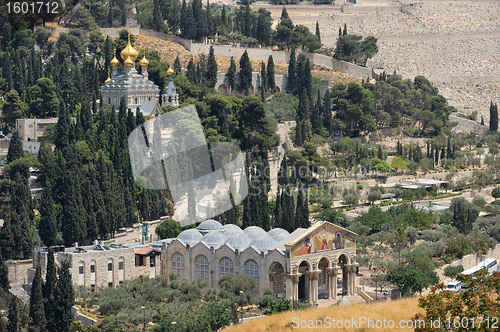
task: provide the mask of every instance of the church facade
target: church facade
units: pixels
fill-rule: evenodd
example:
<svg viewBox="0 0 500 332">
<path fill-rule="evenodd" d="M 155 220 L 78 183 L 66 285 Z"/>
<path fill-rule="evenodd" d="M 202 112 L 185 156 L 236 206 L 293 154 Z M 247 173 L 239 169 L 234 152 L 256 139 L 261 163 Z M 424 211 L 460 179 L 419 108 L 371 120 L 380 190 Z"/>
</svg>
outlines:
<svg viewBox="0 0 500 332">
<path fill-rule="evenodd" d="M 161 274 L 166 277 L 171 274 L 191 280 L 200 279 L 208 283 L 208 287 L 219 290 L 218 281 L 223 275 L 248 275 L 255 278 L 257 286 L 252 292 L 257 296 L 261 296 L 265 289 L 272 289 L 275 298 L 283 297 L 295 301 L 308 299 L 313 304 L 322 299 L 333 299 L 343 294 L 350 295 L 355 293 L 357 263 L 355 262 L 356 240 L 357 234 L 336 225 L 324 221 L 318 222 L 307 229 L 299 228 L 290 234 L 285 230 L 277 228 L 266 232 L 261 227 L 252 226 L 242 230 L 236 225 L 222 225 L 214 220 L 206 220 L 195 229 L 184 230 L 177 238 L 160 240 L 153 247 L 161 248 Z"/>
<path fill-rule="evenodd" d="M 139 62 L 141 69 L 141 73 L 138 73 L 134 66 L 139 54 L 131 44 L 129 35 L 129 40 L 127 46 L 119 53 L 123 61 L 123 71 L 119 73 L 120 63 L 116 57 L 116 49 L 114 58 L 110 62 L 112 70 L 105 83 L 101 88 L 102 97 L 101 104 L 102 107 L 113 105 L 118 108 L 122 97 L 125 97 L 128 108 L 135 112 L 137 108 L 141 109 L 145 115 L 150 117 L 151 102 L 163 106 L 179 106 L 179 98 L 172 80 L 172 76 L 174 72 L 171 68 L 167 71 L 168 79 L 168 83 L 164 93 L 160 98 L 160 88 L 149 79 L 147 70 L 149 62 L 144 51 L 144 58 Z"/>
</svg>

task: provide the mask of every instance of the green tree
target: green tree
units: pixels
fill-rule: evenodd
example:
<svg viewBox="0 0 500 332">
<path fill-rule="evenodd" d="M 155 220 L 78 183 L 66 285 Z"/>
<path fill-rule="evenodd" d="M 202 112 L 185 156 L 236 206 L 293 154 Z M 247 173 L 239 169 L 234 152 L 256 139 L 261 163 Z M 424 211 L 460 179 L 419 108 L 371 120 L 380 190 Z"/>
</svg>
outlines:
<svg viewBox="0 0 500 332">
<path fill-rule="evenodd" d="M 316 21 L 316 36 L 318 39 L 321 44 L 321 41 L 320 30 L 318 21 Z"/>
<path fill-rule="evenodd" d="M 73 320 L 73 316 L 70 308 L 74 305 L 74 300 L 75 296 L 70 272 L 69 271 L 69 261 L 62 261 L 59 270 L 56 291 L 55 290 L 56 296 L 55 297 L 57 302 L 56 315 L 57 319 L 55 323 L 56 323 L 56 329 L 53 331 L 60 332 L 67 332 L 71 323 Z"/>
<path fill-rule="evenodd" d="M 297 227 L 306 228 L 306 229 L 310 227 L 309 214 L 307 198 L 307 193 L 304 192 L 304 189 L 300 188 L 298 191 L 297 199 L 296 214 L 296 225 Z"/>
<path fill-rule="evenodd" d="M 40 222 L 38 226 L 39 232 L 40 237 L 44 244 L 48 247 L 55 245 L 57 240 L 57 222 L 54 210 L 54 202 L 52 196 L 51 185 L 49 182 L 45 187 L 42 194 L 40 212 L 41 217 Z"/>
<path fill-rule="evenodd" d="M 444 269 L 444 274 L 445 276 L 450 278 L 454 278 L 459 274 L 464 271 L 464 269 L 462 265 L 455 266 L 449 265 Z"/>
<path fill-rule="evenodd" d="M 491 100 L 490 105 L 490 110 L 489 108 L 490 113 L 490 117 L 489 130 L 492 131 L 498 131 L 498 121 L 499 123 L 498 116 L 498 108 L 496 103 L 493 103 Z"/>
<path fill-rule="evenodd" d="M 32 283 L 30 299 L 30 306 L 29 315 L 31 319 L 31 326 L 34 330 L 39 332 L 46 331 L 46 320 L 44 308 L 44 300 L 42 296 L 42 282 L 41 269 L 40 265 L 37 265 L 35 275 Z"/>
<path fill-rule="evenodd" d="M 236 65 L 234 59 L 234 58 L 232 55 L 230 62 L 230 64 L 227 75 L 227 80 L 229 87 L 230 91 L 234 91 L 236 72 Z"/>
<path fill-rule="evenodd" d="M 7 155 L 7 160 L 6 158 L 7 163 L 11 163 L 11 162 L 20 158 L 23 157 L 24 154 L 22 142 L 20 137 L 18 131 L 14 131 L 12 136 L 11 139 Z"/>
<path fill-rule="evenodd" d="M 290 55 L 288 66 L 287 88 L 290 91 L 295 91 L 297 87 L 297 71 L 296 67 L 297 65 L 296 61 L 295 48 L 292 48 Z"/>
<path fill-rule="evenodd" d="M 37 79 L 36 85 L 30 87 L 28 93 L 30 102 L 29 103 L 29 112 L 31 116 L 36 117 L 51 117 L 56 112 L 59 105 L 59 100 L 56 93 L 56 87 L 54 83 L 48 78 L 44 78 Z"/>
<path fill-rule="evenodd" d="M 243 93 L 248 94 L 248 91 L 252 84 L 252 69 L 249 57 L 247 51 L 245 50 L 240 59 L 240 70 L 239 74 L 240 78 L 240 88 Z"/>
<path fill-rule="evenodd" d="M 21 325 L 18 298 L 15 296 L 11 296 L 10 303 L 9 301 L 8 320 L 8 325 L 7 330 L 10 332 L 20 332 L 21 330 Z"/>
<path fill-rule="evenodd" d="M 466 233 L 472 229 L 472 225 L 479 215 L 480 208 L 475 205 L 467 201 L 463 197 L 452 198 L 451 204 L 449 210 L 452 214 L 451 218 L 452 222 L 452 226 L 456 227 L 461 233 Z"/>
<path fill-rule="evenodd" d="M 181 231 L 180 224 L 176 221 L 171 219 L 167 219 L 157 226 L 155 232 L 160 238 L 161 239 L 176 238 L 177 236 Z"/>
<path fill-rule="evenodd" d="M 210 88 L 213 88 L 217 82 L 217 70 L 218 72 L 217 64 L 214 53 L 214 50 L 212 46 L 210 46 L 209 57 L 208 55 L 207 64 L 206 80 L 205 82 L 206 86 Z"/>
<path fill-rule="evenodd" d="M 3 256 L 0 251 L 0 289 L 5 290 L 3 291 L 8 292 L 10 287 L 10 284 L 8 276 L 8 267 L 4 260 Z"/>
<path fill-rule="evenodd" d="M 496 321 L 496 317 L 500 314 L 499 307 L 499 300 L 496 295 L 500 287 L 500 274 L 495 271 L 491 277 L 487 271 L 483 269 L 473 278 L 469 276 L 458 275 L 456 279 L 466 285 L 466 290 L 461 292 L 456 293 L 448 291 L 444 291 L 444 284 L 440 284 L 432 288 L 430 294 L 419 299 L 419 307 L 424 309 L 424 313 L 420 313 L 411 319 L 418 321 L 422 320 L 426 324 L 421 324 L 414 330 L 419 332 L 434 331 L 448 331 L 450 328 L 456 331 L 484 331 L 491 330 L 492 326 L 491 322 Z M 436 323 L 430 323 L 440 321 L 439 327 Z M 467 325 L 457 322 L 464 322 L 467 321 Z"/>
<path fill-rule="evenodd" d="M 500 198 L 500 187 L 497 187 L 493 188 L 491 192 L 491 196 L 495 198 L 496 199 Z"/>
<path fill-rule="evenodd" d="M 18 92 L 16 90 L 12 90 L 7 93 L 4 96 L 5 101 L 2 106 L 2 120 L 6 123 L 12 128 L 14 127 L 16 119 L 22 118 L 23 116 L 25 107 L 19 96 Z"/>
<path fill-rule="evenodd" d="M 268 59 L 267 70 L 267 86 L 268 90 L 273 91 L 275 86 L 276 86 L 275 81 L 275 72 L 274 63 L 272 55 L 270 55 Z"/>
</svg>

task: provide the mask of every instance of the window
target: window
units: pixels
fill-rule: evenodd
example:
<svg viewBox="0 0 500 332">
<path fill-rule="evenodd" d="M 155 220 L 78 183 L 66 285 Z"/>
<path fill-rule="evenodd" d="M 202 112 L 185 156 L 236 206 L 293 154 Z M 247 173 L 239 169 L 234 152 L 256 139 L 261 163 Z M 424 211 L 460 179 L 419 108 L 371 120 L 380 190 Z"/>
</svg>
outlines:
<svg viewBox="0 0 500 332">
<path fill-rule="evenodd" d="M 95 284 L 93 284 L 90 286 L 90 289 L 93 293 L 95 290 Z"/>
<path fill-rule="evenodd" d="M 113 263 L 112 262 L 108 262 L 108 271 L 113 271 Z"/>
<path fill-rule="evenodd" d="M 123 282 L 124 281 L 119 281 L 120 286 Z"/>
<path fill-rule="evenodd" d="M 111 104 L 111 98 L 108 98 L 108 104 Z"/>
<path fill-rule="evenodd" d="M 124 268 L 124 261 L 119 261 L 119 270 L 123 270 Z"/>
<path fill-rule="evenodd" d="M 113 287 L 113 283 L 111 282 L 109 282 L 108 285 L 108 287 L 112 288 Z"/>
<path fill-rule="evenodd" d="M 258 292 L 259 284 L 259 268 L 257 263 L 253 260 L 248 260 L 244 265 L 244 272 L 246 275 L 254 277 L 255 280 L 257 285 L 252 291 L 253 292 Z"/>
<path fill-rule="evenodd" d="M 233 275 L 234 273 L 233 263 L 232 260 L 226 257 L 220 260 L 220 275 Z"/>
<path fill-rule="evenodd" d="M 172 257 L 172 273 L 173 273 L 178 277 L 184 277 L 185 269 L 184 263 L 184 259 L 183 255 L 179 253 L 175 253 Z"/>
<path fill-rule="evenodd" d="M 135 98 L 135 104 L 139 103 L 138 102 L 138 98 Z"/>
<path fill-rule="evenodd" d="M 195 264 L 196 279 L 200 279 L 204 281 L 208 281 L 209 279 L 209 264 L 208 260 L 205 256 L 201 255 L 196 257 Z"/>
<path fill-rule="evenodd" d="M 90 273 L 94 273 L 96 272 L 95 261 L 92 261 L 90 264 Z"/>
<path fill-rule="evenodd" d="M 84 263 L 80 263 L 79 268 L 79 274 L 84 274 Z"/>
</svg>

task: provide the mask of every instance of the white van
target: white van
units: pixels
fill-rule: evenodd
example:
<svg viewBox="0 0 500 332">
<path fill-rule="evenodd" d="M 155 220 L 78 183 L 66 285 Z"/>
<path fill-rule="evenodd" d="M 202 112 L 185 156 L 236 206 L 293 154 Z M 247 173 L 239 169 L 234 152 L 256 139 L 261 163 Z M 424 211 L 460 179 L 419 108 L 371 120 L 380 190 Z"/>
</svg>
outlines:
<svg viewBox="0 0 500 332">
<path fill-rule="evenodd" d="M 446 290 L 457 293 L 458 292 L 460 291 L 462 287 L 462 283 L 461 282 L 456 280 L 453 280 L 447 284 L 446 289 Z"/>
</svg>

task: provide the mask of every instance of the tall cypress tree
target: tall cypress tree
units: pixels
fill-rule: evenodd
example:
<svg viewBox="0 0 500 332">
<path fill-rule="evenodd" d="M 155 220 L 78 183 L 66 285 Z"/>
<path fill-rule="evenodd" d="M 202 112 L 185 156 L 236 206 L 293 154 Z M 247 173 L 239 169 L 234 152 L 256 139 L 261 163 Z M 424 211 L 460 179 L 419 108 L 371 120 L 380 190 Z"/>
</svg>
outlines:
<svg viewBox="0 0 500 332">
<path fill-rule="evenodd" d="M 273 57 L 271 54 L 268 59 L 267 72 L 267 86 L 268 90 L 273 91 L 276 84 L 275 83 L 275 70 Z"/>
<path fill-rule="evenodd" d="M 227 75 L 227 80 L 231 93 L 234 88 L 235 84 L 236 70 L 236 65 L 234 59 L 234 58 L 232 55 L 230 62 L 230 64 Z"/>
<path fill-rule="evenodd" d="M 210 46 L 209 55 L 207 61 L 206 81 L 205 83 L 207 87 L 212 88 L 214 87 L 217 82 L 217 71 L 218 71 L 216 59 L 215 58 L 213 46 Z"/>
<path fill-rule="evenodd" d="M 328 90 L 323 97 L 322 112 L 323 125 L 327 130 L 330 135 L 332 132 L 332 124 L 333 126 L 332 117 L 332 106 L 330 96 L 330 91 Z"/>
<path fill-rule="evenodd" d="M 67 110 L 63 100 L 61 97 L 59 111 L 59 116 L 58 121 L 55 127 L 56 134 L 55 132 L 54 142 L 56 146 L 59 150 L 64 151 L 67 146 L 68 146 L 70 142 L 71 130 L 71 124 L 70 117 Z"/>
<path fill-rule="evenodd" d="M 191 58 L 187 66 L 187 71 L 186 76 L 190 82 L 198 84 L 198 80 L 196 72 L 196 68 L 194 64 L 193 58 Z"/>
<path fill-rule="evenodd" d="M 1 251 L 0 252 L 0 289 L 2 289 L 6 292 L 8 292 L 10 287 L 10 284 L 8 274 L 8 268 L 6 264 Z"/>
<path fill-rule="evenodd" d="M 319 24 L 317 20 L 316 22 L 316 36 L 317 36 L 320 43 L 321 43 L 321 38 Z"/>
<path fill-rule="evenodd" d="M 54 202 L 52 197 L 51 184 L 49 183 L 44 189 L 42 194 L 40 212 L 41 217 L 39 225 L 38 224 L 40 238 L 46 246 L 51 246 L 56 244 L 57 236 L 57 222 L 54 210 Z"/>
<path fill-rule="evenodd" d="M 247 94 L 250 87 L 252 83 L 252 69 L 250 61 L 248 54 L 249 53 L 245 50 L 240 59 L 240 87 L 242 91 L 246 94 Z"/>
<path fill-rule="evenodd" d="M 490 117 L 489 130 L 492 131 L 498 131 L 498 121 L 499 123 L 498 109 L 497 104 L 491 101 L 490 104 Z"/>
<path fill-rule="evenodd" d="M 21 323 L 20 318 L 18 298 L 15 296 L 11 296 L 11 299 L 9 303 L 8 320 L 8 325 L 7 330 L 10 332 L 20 332 L 21 330 Z"/>
<path fill-rule="evenodd" d="M 323 122 L 321 118 L 321 95 L 319 89 L 318 92 L 318 97 L 317 97 L 315 105 L 313 107 L 311 114 L 311 123 L 312 129 L 314 133 L 320 135 L 322 134 Z"/>
<path fill-rule="evenodd" d="M 18 132 L 19 131 L 14 131 L 10 143 L 7 155 L 7 163 L 9 163 L 15 160 L 20 158 L 24 155 L 22 143 L 20 136 Z"/>
<path fill-rule="evenodd" d="M 297 84 L 297 73 L 296 62 L 295 47 L 293 47 L 290 53 L 289 63 L 288 68 L 288 73 L 287 88 L 288 90 L 293 92 L 296 90 Z"/>
<path fill-rule="evenodd" d="M 164 23 L 161 14 L 160 5 L 160 1 L 158 0 L 154 0 L 153 3 L 153 30 L 162 32 L 163 30 Z"/>
<path fill-rule="evenodd" d="M 42 294 L 42 281 L 41 270 L 40 265 L 37 265 L 35 275 L 32 284 L 30 300 L 30 305 L 29 316 L 31 319 L 31 326 L 35 331 L 39 332 L 46 331 L 46 320 L 44 308 L 44 300 Z"/>
<path fill-rule="evenodd" d="M 72 305 L 73 307 L 75 296 L 70 272 L 69 271 L 69 261 L 63 261 L 60 268 L 58 272 L 59 276 L 57 281 L 56 294 L 57 307 L 56 310 L 56 317 L 58 318 L 55 323 L 55 332 L 67 332 L 71 323 L 73 320 L 73 316 L 71 310 Z"/>
<path fill-rule="evenodd" d="M 298 191 L 297 197 L 296 216 L 296 222 L 295 222 L 297 227 L 306 228 L 310 227 L 309 215 L 307 199 L 307 195 L 304 191 L 304 190 L 301 185 Z"/>
<path fill-rule="evenodd" d="M 261 84 L 260 87 L 261 91 L 264 91 L 266 88 L 266 66 L 264 62 L 262 61 L 261 62 L 260 82 Z"/>
</svg>

